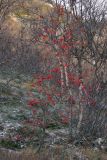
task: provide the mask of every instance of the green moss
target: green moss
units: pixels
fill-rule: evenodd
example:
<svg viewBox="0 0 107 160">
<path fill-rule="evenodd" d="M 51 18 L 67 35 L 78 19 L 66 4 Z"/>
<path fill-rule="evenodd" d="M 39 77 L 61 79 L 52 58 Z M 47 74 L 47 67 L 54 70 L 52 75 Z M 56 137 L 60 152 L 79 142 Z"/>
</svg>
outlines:
<svg viewBox="0 0 107 160">
<path fill-rule="evenodd" d="M 52 130 L 56 129 L 60 129 L 62 127 L 60 125 L 53 123 L 52 123 L 48 125 L 47 128 L 48 129 L 52 129 Z"/>
<path fill-rule="evenodd" d="M 5 148 L 14 149 L 20 149 L 21 147 L 19 143 L 17 142 L 16 142 L 9 140 L 1 140 L 0 142 L 0 146 Z"/>
</svg>

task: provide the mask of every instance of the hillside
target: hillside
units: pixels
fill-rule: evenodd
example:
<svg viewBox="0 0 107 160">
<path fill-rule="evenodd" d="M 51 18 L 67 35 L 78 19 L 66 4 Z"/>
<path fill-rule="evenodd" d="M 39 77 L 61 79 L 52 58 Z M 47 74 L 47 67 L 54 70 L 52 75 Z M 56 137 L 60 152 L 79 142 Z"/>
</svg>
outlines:
<svg viewBox="0 0 107 160">
<path fill-rule="evenodd" d="M 0 160 L 28 160 L 26 159 L 37 160 L 107 160 L 107 36 L 106 29 L 107 31 L 106 6 L 106 0 L 103 1 L 101 6 L 96 0 L 78 1 L 74 0 L 68 1 L 57 0 L 53 2 L 50 0 L 0 0 Z"/>
</svg>

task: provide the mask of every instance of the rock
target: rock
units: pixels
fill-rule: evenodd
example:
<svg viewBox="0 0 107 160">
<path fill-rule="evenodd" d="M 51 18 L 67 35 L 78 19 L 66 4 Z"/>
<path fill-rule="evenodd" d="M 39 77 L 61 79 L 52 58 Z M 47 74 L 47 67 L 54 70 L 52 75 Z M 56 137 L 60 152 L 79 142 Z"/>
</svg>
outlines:
<svg viewBox="0 0 107 160">
<path fill-rule="evenodd" d="M 95 140 L 92 144 L 92 145 L 94 148 L 94 150 L 100 150 L 107 151 L 107 144 L 103 138 L 99 138 Z"/>
<path fill-rule="evenodd" d="M 51 130 L 53 131 L 46 130 L 47 138 L 46 142 L 47 141 L 51 143 L 49 144 L 59 144 L 64 143 L 67 139 L 68 134 L 68 130 L 64 129 L 58 129 L 56 130 Z"/>
<path fill-rule="evenodd" d="M 88 160 L 88 158 L 79 151 L 76 151 L 74 156 L 73 159 L 74 160 Z"/>
<path fill-rule="evenodd" d="M 101 145 L 101 150 L 102 150 L 107 152 L 107 145 Z"/>
<path fill-rule="evenodd" d="M 104 141 L 104 139 L 103 138 L 99 138 L 94 142 L 97 143 L 99 145 L 101 145 Z"/>
<path fill-rule="evenodd" d="M 102 138 L 100 138 L 96 139 L 96 140 L 92 142 L 92 146 L 95 148 L 97 148 L 101 145 L 103 141 Z"/>
<path fill-rule="evenodd" d="M 15 87 L 11 87 L 11 94 L 14 96 L 19 96 L 20 89 L 19 91 L 19 89 Z"/>
</svg>

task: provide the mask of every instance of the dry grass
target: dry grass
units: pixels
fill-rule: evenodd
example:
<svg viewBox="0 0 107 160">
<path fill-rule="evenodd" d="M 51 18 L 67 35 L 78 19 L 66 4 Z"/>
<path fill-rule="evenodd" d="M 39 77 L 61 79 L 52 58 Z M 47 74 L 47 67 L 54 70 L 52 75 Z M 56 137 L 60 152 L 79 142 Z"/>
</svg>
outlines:
<svg viewBox="0 0 107 160">
<path fill-rule="evenodd" d="M 88 148 L 86 149 L 84 149 L 82 150 L 83 154 L 87 155 L 88 159 L 91 160 L 107 160 L 107 152 L 96 150 L 96 151 L 92 149 Z"/>
<path fill-rule="evenodd" d="M 38 154 L 35 154 L 32 150 L 32 152 L 27 150 L 25 153 L 25 151 L 21 152 L 20 151 L 18 152 L 12 151 L 8 150 L 10 151 L 3 150 L 1 151 L 0 152 L 0 160 L 30 160 L 28 159 L 35 160 L 39 160 Z"/>
<path fill-rule="evenodd" d="M 25 150 L 18 152 L 6 150 L 1 150 L 0 153 L 0 160 L 30 160 L 28 159 L 35 160 L 73 160 L 74 155 L 75 151 L 74 150 L 69 148 L 70 149 L 65 148 L 64 146 L 56 145 L 57 146 L 52 146 L 51 148 L 51 146 L 41 150 L 39 153 L 36 153 L 36 150 L 35 150 L 31 148 L 29 148 Z"/>
<path fill-rule="evenodd" d="M 22 151 L 17 152 L 13 151 L 5 150 L 0 150 L 0 160 L 30 160 L 28 159 L 35 160 L 57 160 L 61 159 L 62 156 L 64 160 L 68 160 L 68 157 L 65 155 L 63 155 L 62 148 L 58 147 L 54 149 L 50 148 L 47 148 L 43 150 L 42 150 L 38 153 L 36 153 L 36 151 L 30 148 L 27 149 Z"/>
<path fill-rule="evenodd" d="M 44 149 L 43 149 L 38 153 L 36 153 L 36 150 L 31 148 L 26 149 L 21 151 L 16 151 L 6 150 L 4 149 L 0 150 L 0 160 L 30 160 L 28 159 L 35 160 L 74 160 L 75 154 L 78 151 L 72 148 L 68 148 L 68 149 L 63 146 L 58 145 L 53 147 L 48 147 Z M 95 151 L 92 149 L 88 149 L 90 148 L 85 149 L 81 148 L 83 149 L 79 149 L 77 150 L 81 153 L 79 154 L 85 155 L 84 158 L 85 156 L 84 160 L 107 160 L 107 153 L 100 151 Z M 78 160 L 80 160 L 79 157 Z"/>
</svg>

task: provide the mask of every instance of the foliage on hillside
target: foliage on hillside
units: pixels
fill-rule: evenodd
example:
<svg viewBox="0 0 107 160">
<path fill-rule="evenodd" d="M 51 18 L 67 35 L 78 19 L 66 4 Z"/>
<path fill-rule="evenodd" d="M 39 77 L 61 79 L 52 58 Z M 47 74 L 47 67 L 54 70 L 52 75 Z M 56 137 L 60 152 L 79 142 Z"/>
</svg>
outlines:
<svg viewBox="0 0 107 160">
<path fill-rule="evenodd" d="M 57 3 L 53 5 L 46 1 L 33 0 L 29 1 L 22 0 L 20 1 L 15 1 L 16 3 L 10 7 L 8 3 L 6 3 L 9 8 L 8 12 L 6 13 L 1 25 L 0 32 L 0 103 L 0 146 L 13 149 L 21 149 L 31 145 L 40 151 L 46 147 L 51 147 L 52 154 L 51 154 L 52 160 L 55 155 L 57 147 L 63 147 L 63 152 L 61 149 L 61 159 L 67 159 L 65 158 L 76 159 L 78 155 L 80 160 L 82 156 L 78 148 L 81 146 L 85 148 L 89 147 L 106 152 L 107 148 L 107 96 L 107 67 L 107 58 L 106 54 L 107 48 L 107 40 L 105 32 L 105 22 L 106 20 L 104 16 L 105 12 L 99 7 L 91 0 L 77 2 L 73 0 L 69 2 L 69 10 L 65 4 L 61 5 Z M 72 150 L 75 152 L 74 148 L 77 148 L 76 157 L 69 157 Z M 79 2 L 80 8 L 77 7 Z M 81 159 L 88 159 L 86 157 Z"/>
</svg>

